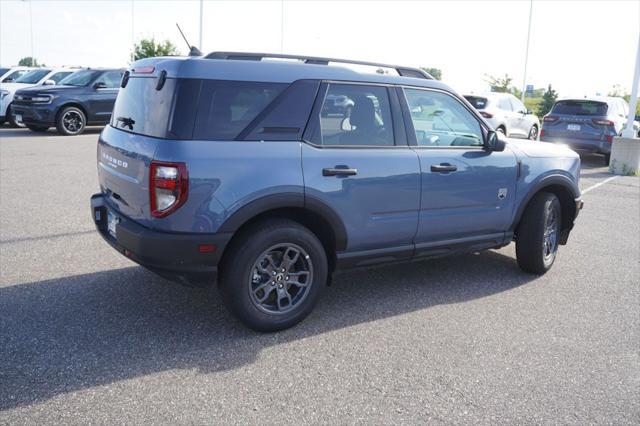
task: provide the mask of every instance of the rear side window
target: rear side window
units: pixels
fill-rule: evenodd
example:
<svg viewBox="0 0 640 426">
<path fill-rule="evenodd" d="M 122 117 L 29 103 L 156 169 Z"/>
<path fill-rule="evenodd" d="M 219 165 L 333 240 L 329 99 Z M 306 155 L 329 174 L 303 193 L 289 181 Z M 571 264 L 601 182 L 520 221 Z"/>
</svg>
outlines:
<svg viewBox="0 0 640 426">
<path fill-rule="evenodd" d="M 465 98 L 475 109 L 480 110 L 486 108 L 488 104 L 488 99 L 484 97 L 469 96 L 465 96 Z"/>
<path fill-rule="evenodd" d="M 198 106 L 193 137 L 197 139 L 220 140 L 234 140 L 244 128 L 256 118 L 288 85 L 279 83 L 229 81 L 203 80 Z"/>
<path fill-rule="evenodd" d="M 602 116 L 607 114 L 607 104 L 602 102 L 581 100 L 567 100 L 565 101 L 560 101 L 555 104 L 551 113 L 557 114 L 570 115 L 595 115 Z"/>
<path fill-rule="evenodd" d="M 49 77 L 49 80 L 52 80 L 57 84 L 63 79 L 69 75 L 73 73 L 71 72 L 58 72 Z"/>
<path fill-rule="evenodd" d="M 498 100 L 498 105 L 499 109 L 507 111 L 512 111 L 512 107 L 510 102 L 508 98 L 504 97 L 503 97 Z"/>
</svg>

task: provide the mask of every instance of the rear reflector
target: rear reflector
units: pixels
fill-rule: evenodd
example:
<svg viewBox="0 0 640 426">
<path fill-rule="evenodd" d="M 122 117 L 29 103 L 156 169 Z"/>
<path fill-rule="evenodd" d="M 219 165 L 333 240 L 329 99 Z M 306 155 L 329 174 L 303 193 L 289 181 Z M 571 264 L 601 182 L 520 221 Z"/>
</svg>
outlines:
<svg viewBox="0 0 640 426">
<path fill-rule="evenodd" d="M 594 119 L 596 118 L 592 119 L 592 122 L 597 125 L 612 126 L 615 124 L 612 121 L 604 119 Z"/>
<path fill-rule="evenodd" d="M 543 128 L 540 132 L 540 136 L 541 138 L 545 135 L 545 131 Z"/>
<path fill-rule="evenodd" d="M 165 217 L 177 209 L 186 202 L 188 194 L 188 175 L 185 163 L 162 162 L 152 161 L 150 167 L 150 176 L 149 181 L 150 195 L 150 208 L 152 216 L 157 217 Z"/>
<path fill-rule="evenodd" d="M 558 120 L 559 118 L 556 116 L 545 116 L 543 119 L 544 122 L 554 122 Z"/>
<path fill-rule="evenodd" d="M 489 113 L 484 111 L 480 111 L 480 114 L 485 118 L 492 118 L 493 116 L 493 115 Z"/>
<path fill-rule="evenodd" d="M 198 247 L 199 254 L 200 253 L 211 253 L 215 252 L 216 248 L 217 248 L 215 244 L 200 244 Z"/>
<path fill-rule="evenodd" d="M 606 135 L 605 137 L 607 142 L 610 143 L 612 143 L 613 139 L 613 136 L 611 135 Z"/>
</svg>

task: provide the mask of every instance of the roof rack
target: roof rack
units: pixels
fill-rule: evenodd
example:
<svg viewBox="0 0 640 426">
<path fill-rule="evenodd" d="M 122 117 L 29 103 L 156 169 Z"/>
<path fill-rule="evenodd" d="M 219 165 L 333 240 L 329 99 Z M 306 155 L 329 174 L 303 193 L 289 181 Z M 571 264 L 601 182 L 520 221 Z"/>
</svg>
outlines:
<svg viewBox="0 0 640 426">
<path fill-rule="evenodd" d="M 293 59 L 303 61 L 307 64 L 326 65 L 330 62 L 379 67 L 395 69 L 400 76 L 427 79 L 434 79 L 431 75 L 424 71 L 418 68 L 407 67 L 363 61 L 307 56 L 281 54 L 259 53 L 237 52 L 212 52 L 205 56 L 206 59 L 239 60 L 247 60 L 260 61 L 266 58 L 289 59 Z"/>
</svg>

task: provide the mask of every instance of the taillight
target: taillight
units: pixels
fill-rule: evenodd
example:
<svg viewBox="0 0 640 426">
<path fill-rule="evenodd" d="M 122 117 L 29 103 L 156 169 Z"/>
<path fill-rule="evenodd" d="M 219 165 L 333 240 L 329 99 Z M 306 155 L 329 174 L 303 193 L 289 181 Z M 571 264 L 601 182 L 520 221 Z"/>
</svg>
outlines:
<svg viewBox="0 0 640 426">
<path fill-rule="evenodd" d="M 554 122 L 558 120 L 559 118 L 556 116 L 545 116 L 543 119 L 544 122 Z"/>
<path fill-rule="evenodd" d="M 480 111 L 480 114 L 485 118 L 492 118 L 493 116 L 492 114 L 484 111 Z"/>
<path fill-rule="evenodd" d="M 150 204 L 152 217 L 163 217 L 173 212 L 186 202 L 188 194 L 188 173 L 185 163 L 162 162 L 152 161 L 150 167 Z"/>
<path fill-rule="evenodd" d="M 592 118 L 592 122 L 597 125 L 612 126 L 615 124 L 611 121 L 606 119 L 598 119 L 594 118 L 593 120 Z"/>
<path fill-rule="evenodd" d="M 605 138 L 606 138 L 606 142 L 611 143 L 613 142 L 613 135 L 606 135 Z"/>
</svg>

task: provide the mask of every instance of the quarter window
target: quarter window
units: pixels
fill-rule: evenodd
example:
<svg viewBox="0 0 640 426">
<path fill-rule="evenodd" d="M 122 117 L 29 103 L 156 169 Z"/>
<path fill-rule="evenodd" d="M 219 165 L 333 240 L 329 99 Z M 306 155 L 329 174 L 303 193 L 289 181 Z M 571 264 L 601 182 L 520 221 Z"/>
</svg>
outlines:
<svg viewBox="0 0 640 426">
<path fill-rule="evenodd" d="M 404 89 L 416 135 L 417 143 L 420 146 L 447 147 L 452 146 L 483 146 L 483 134 L 480 124 L 475 118 L 459 101 L 448 95 L 440 92 L 414 89 Z"/>
<path fill-rule="evenodd" d="M 322 106 L 320 121 L 320 134 L 313 139 L 325 146 L 394 146 L 393 130 L 388 91 L 386 87 L 376 86 L 341 84 L 330 84 Z"/>
</svg>

